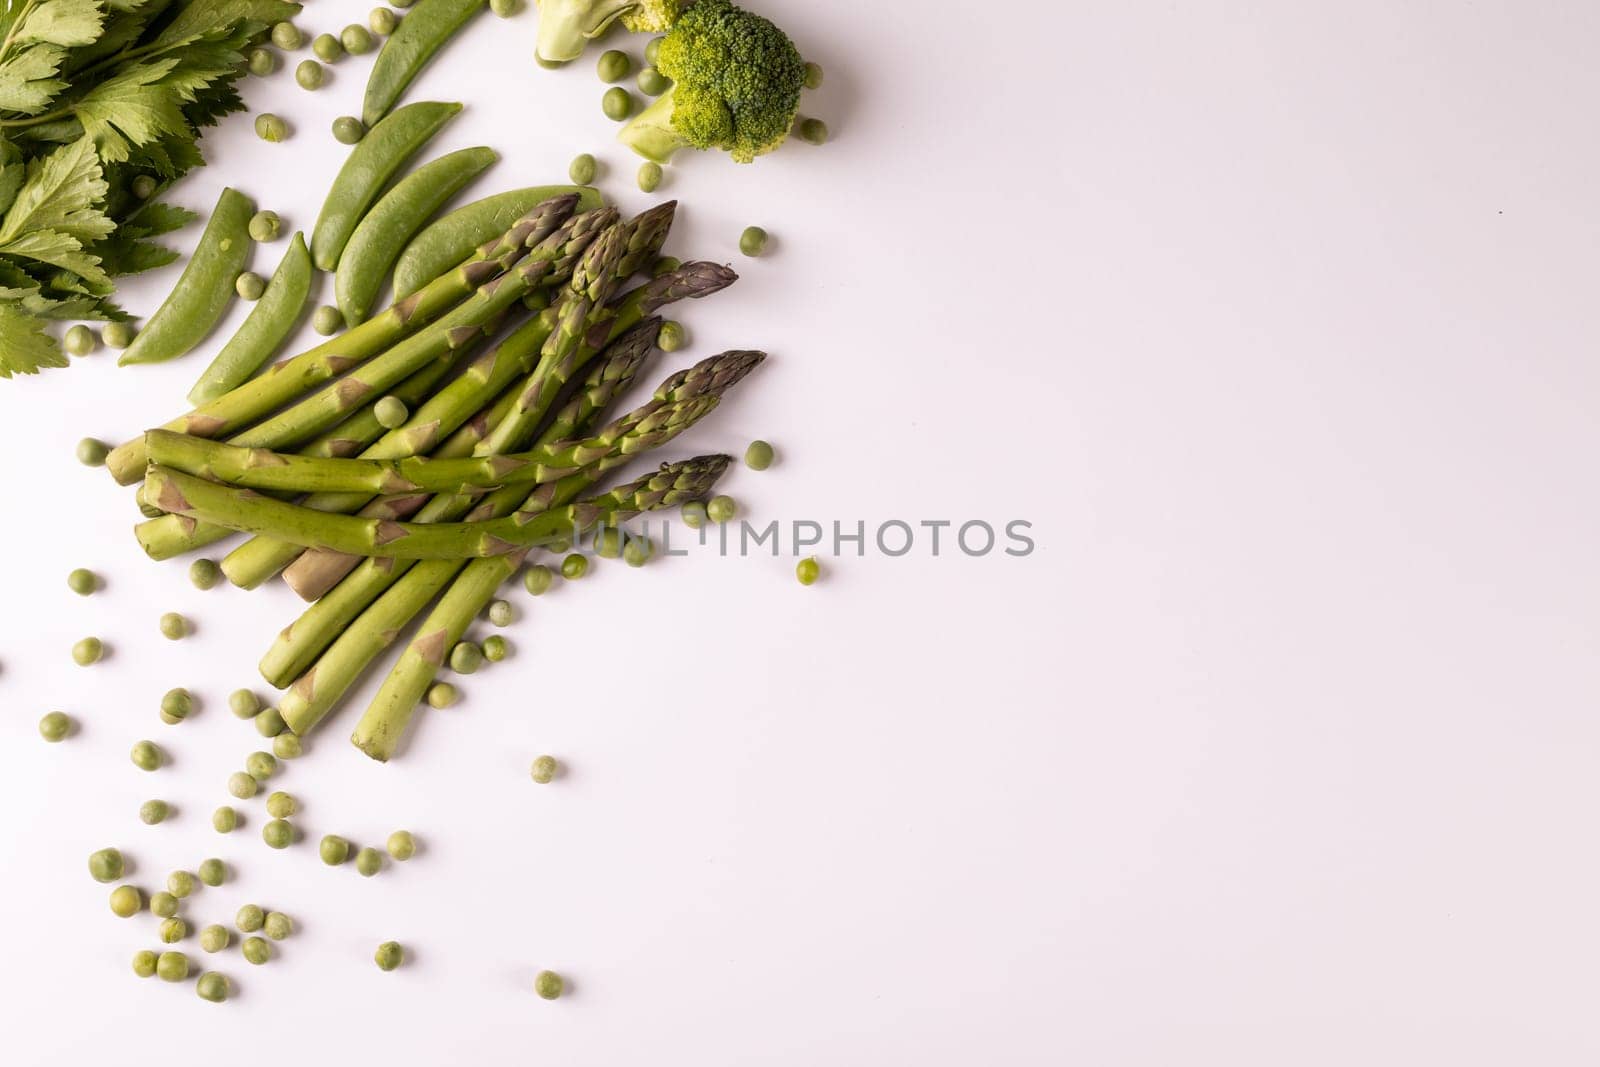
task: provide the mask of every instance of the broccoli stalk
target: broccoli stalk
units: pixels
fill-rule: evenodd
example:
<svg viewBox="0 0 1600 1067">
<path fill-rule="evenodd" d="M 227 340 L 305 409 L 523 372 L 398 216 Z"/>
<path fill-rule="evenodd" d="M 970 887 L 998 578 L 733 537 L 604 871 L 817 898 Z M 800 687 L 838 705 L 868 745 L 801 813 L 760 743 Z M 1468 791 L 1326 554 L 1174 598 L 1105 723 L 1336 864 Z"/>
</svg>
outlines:
<svg viewBox="0 0 1600 1067">
<path fill-rule="evenodd" d="M 692 0 L 540 0 L 537 54 L 544 62 L 567 62 L 580 57 L 589 41 L 601 35 L 620 17 L 628 29 L 635 32 L 661 32 L 669 29 Z"/>
<path fill-rule="evenodd" d="M 672 87 L 624 128 L 618 138 L 643 157 L 665 164 L 680 148 L 721 149 L 743 164 L 780 146 L 793 127 L 804 81 L 805 63 L 791 40 L 774 24 L 725 0 L 700 0 L 681 15 L 659 49 L 657 68 L 673 82 Z"/>
</svg>

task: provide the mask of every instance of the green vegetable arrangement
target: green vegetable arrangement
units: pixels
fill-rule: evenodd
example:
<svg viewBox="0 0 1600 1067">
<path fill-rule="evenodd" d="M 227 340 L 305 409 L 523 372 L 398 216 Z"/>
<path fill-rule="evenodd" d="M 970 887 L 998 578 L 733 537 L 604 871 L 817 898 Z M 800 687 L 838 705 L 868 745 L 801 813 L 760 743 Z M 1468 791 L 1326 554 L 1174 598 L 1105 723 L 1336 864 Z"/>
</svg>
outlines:
<svg viewBox="0 0 1600 1067">
<path fill-rule="evenodd" d="M 11 0 L 0 16 L 0 379 L 66 365 L 66 354 L 45 328 L 50 319 L 124 320 L 128 317 L 111 299 L 114 277 L 166 265 L 178 255 L 151 240 L 185 225 L 194 215 L 153 198 L 160 189 L 203 162 L 197 142 L 199 132 L 228 113 L 245 109 L 234 84 L 246 71 L 245 49 L 252 38 L 299 11 L 299 5 L 278 0 Z"/>
</svg>

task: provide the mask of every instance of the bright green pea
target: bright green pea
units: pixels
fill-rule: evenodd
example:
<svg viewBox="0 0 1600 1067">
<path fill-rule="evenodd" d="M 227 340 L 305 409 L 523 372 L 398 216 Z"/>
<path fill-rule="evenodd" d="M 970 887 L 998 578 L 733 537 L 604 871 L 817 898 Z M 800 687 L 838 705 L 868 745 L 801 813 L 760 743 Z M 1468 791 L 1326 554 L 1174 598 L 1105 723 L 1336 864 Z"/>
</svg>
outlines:
<svg viewBox="0 0 1600 1067">
<path fill-rule="evenodd" d="M 564 988 L 564 982 L 560 975 L 552 971 L 544 970 L 536 975 L 534 986 L 537 995 L 546 1000 L 558 999 L 562 995 Z"/>
<path fill-rule="evenodd" d="M 269 795 L 266 801 L 266 810 L 273 819 L 287 819 L 298 812 L 298 803 L 292 795 L 283 791 L 276 791 Z"/>
<path fill-rule="evenodd" d="M 131 325 L 125 322 L 109 322 L 101 329 L 101 339 L 109 347 L 116 349 L 124 349 L 131 344 L 134 336 L 134 331 Z M 152 191 L 154 183 L 151 179 Z"/>
<path fill-rule="evenodd" d="M 69 588 L 75 593 L 81 596 L 88 596 L 95 592 L 99 584 L 97 575 L 88 569 L 78 568 L 70 572 L 68 578 Z"/>
<path fill-rule="evenodd" d="M 220 833 L 231 833 L 238 824 L 238 816 L 236 810 L 229 806 L 222 806 L 215 810 L 212 817 L 212 823 L 215 830 Z"/>
<path fill-rule="evenodd" d="M 155 952 L 148 950 L 141 950 L 133 956 L 132 966 L 134 973 L 141 978 L 146 978 L 156 975 L 158 966 L 158 958 Z"/>
<path fill-rule="evenodd" d="M 686 328 L 678 320 L 668 320 L 663 322 L 659 331 L 657 343 L 661 350 L 668 353 L 678 351 L 687 346 L 689 342 Z"/>
<path fill-rule="evenodd" d="M 646 44 L 644 52 L 645 61 L 652 67 L 656 65 L 658 58 L 660 48 L 665 39 L 662 35 L 653 38 Z"/>
<path fill-rule="evenodd" d="M 247 55 L 247 67 L 250 73 L 259 77 L 264 77 L 273 73 L 277 66 L 277 56 L 267 48 L 254 48 Z"/>
<path fill-rule="evenodd" d="M 151 912 L 158 917 L 169 918 L 176 915 L 180 905 L 177 897 L 166 890 L 160 890 L 151 895 L 149 904 Z"/>
<path fill-rule="evenodd" d="M 671 80 L 664 75 L 654 66 L 646 66 L 640 70 L 636 82 L 640 92 L 649 97 L 658 97 L 669 89 L 672 84 Z"/>
<path fill-rule="evenodd" d="M 398 830 L 390 834 L 386 842 L 386 850 L 395 861 L 405 862 L 414 856 L 416 849 L 415 839 L 409 831 Z"/>
<path fill-rule="evenodd" d="M 823 68 L 815 62 L 806 62 L 804 69 L 803 83 L 806 89 L 818 89 L 823 82 L 824 74 Z"/>
<path fill-rule="evenodd" d="M 93 438 L 83 438 L 78 443 L 75 450 L 75 454 L 79 463 L 85 466 L 94 467 L 103 466 L 110 448 L 105 443 Z"/>
<path fill-rule="evenodd" d="M 276 47 L 286 51 L 296 50 L 304 45 L 305 41 L 303 32 L 294 24 L 288 21 L 282 21 L 273 26 L 270 34 L 272 42 Z"/>
<path fill-rule="evenodd" d="M 158 937 L 163 943 L 172 944 L 180 941 L 188 936 L 188 923 L 180 917 L 175 916 L 163 920 L 158 929 Z"/>
<path fill-rule="evenodd" d="M 72 649 L 71 654 L 75 663 L 81 666 L 91 665 L 99 661 L 104 653 L 104 646 L 102 641 L 95 637 L 86 637 L 75 643 Z"/>
<path fill-rule="evenodd" d="M 368 26 L 374 35 L 387 36 L 394 32 L 398 24 L 398 17 L 395 12 L 386 7 L 375 7 L 368 15 Z"/>
<path fill-rule="evenodd" d="M 800 561 L 796 567 L 796 577 L 800 584 L 807 586 L 814 584 L 820 576 L 821 570 L 819 560 L 815 557 L 809 557 Z"/>
<path fill-rule="evenodd" d="M 144 902 L 142 893 L 137 887 L 129 885 L 122 885 L 113 890 L 110 896 L 110 907 L 114 914 L 120 917 L 126 918 L 138 913 L 143 909 Z"/>
<path fill-rule="evenodd" d="M 615 121 L 624 121 L 632 114 L 634 105 L 633 97 L 627 89 L 617 86 L 606 91 L 602 98 L 602 110 L 605 116 Z"/>
<path fill-rule="evenodd" d="M 88 859 L 88 868 L 94 880 L 103 884 L 115 881 L 122 877 L 125 865 L 120 851 L 114 848 L 105 848 L 92 853 Z"/>
<path fill-rule="evenodd" d="M 159 621 L 159 629 L 163 636 L 171 640 L 181 639 L 187 635 L 189 631 L 188 621 L 181 613 L 169 612 L 162 615 Z"/>
<path fill-rule="evenodd" d="M 589 185 L 594 181 L 598 168 L 597 161 L 592 154 L 584 153 L 575 157 L 569 165 L 569 178 L 574 184 L 583 185 Z"/>
<path fill-rule="evenodd" d="M 660 186 L 664 173 L 663 168 L 655 162 L 646 162 L 640 166 L 637 176 L 637 183 L 641 191 L 652 194 Z"/>
<path fill-rule="evenodd" d="M 138 814 L 141 821 L 147 825 L 155 825 L 164 821 L 170 815 L 170 806 L 167 802 L 157 799 L 152 799 L 141 804 Z"/>
<path fill-rule="evenodd" d="M 525 570 L 523 577 L 523 583 L 526 590 L 530 595 L 541 596 L 550 589 L 554 581 L 554 572 L 546 565 L 532 565 Z"/>
<path fill-rule="evenodd" d="M 190 962 L 185 954 L 175 951 L 165 951 L 160 954 L 157 961 L 155 974 L 162 980 L 169 982 L 179 982 L 185 980 L 188 976 L 190 968 Z"/>
<path fill-rule="evenodd" d="M 130 758 L 135 765 L 144 771 L 155 771 L 163 764 L 163 752 L 156 744 L 147 740 L 140 740 L 134 744 L 130 752 Z"/>
<path fill-rule="evenodd" d="M 797 128 L 798 135 L 802 140 L 814 145 L 823 145 L 829 140 L 829 128 L 823 120 L 815 118 L 804 118 L 799 124 Z"/>
<path fill-rule="evenodd" d="M 241 771 L 231 774 L 227 783 L 228 792 L 233 796 L 239 799 L 248 799 L 256 794 L 259 787 L 256 778 L 245 772 Z"/>
<path fill-rule="evenodd" d="M 51 711 L 41 718 L 39 725 L 39 731 L 41 735 L 47 742 L 56 743 L 66 738 L 73 728 L 73 720 L 63 712 L 57 711 Z"/>
<path fill-rule="evenodd" d="M 771 466 L 774 459 L 774 450 L 771 444 L 763 440 L 758 439 L 751 442 L 746 451 L 744 459 L 746 466 L 755 471 L 765 471 Z"/>
<path fill-rule="evenodd" d="M 624 562 L 631 567 L 642 567 L 652 559 L 654 554 L 654 544 L 648 537 L 638 536 L 628 538 L 624 547 L 623 556 Z"/>
<path fill-rule="evenodd" d="M 245 939 L 242 944 L 241 951 L 244 959 L 252 965 L 262 965 L 269 961 L 271 954 L 270 944 L 261 937 L 252 936 Z"/>
<path fill-rule="evenodd" d="M 299 758 L 303 752 L 303 744 L 298 736 L 286 730 L 276 735 L 272 740 L 273 753 L 279 760 L 289 760 Z"/>
<path fill-rule="evenodd" d="M 476 672 L 483 663 L 482 649 L 471 641 L 461 641 L 452 649 L 449 660 L 451 669 L 461 674 L 470 674 Z"/>
<path fill-rule="evenodd" d="M 612 49 L 602 53 L 597 63 L 597 73 L 600 79 L 608 84 L 622 81 L 630 73 L 632 65 L 630 57 L 623 51 Z"/>
<path fill-rule="evenodd" d="M 130 188 L 134 196 L 140 200 L 147 200 L 155 193 L 158 183 L 152 175 L 142 174 L 134 178 Z M 102 331 L 102 340 L 106 340 L 103 329 Z M 108 339 L 106 343 L 110 343 Z"/>
<path fill-rule="evenodd" d="M 366 128 L 361 121 L 353 116 L 340 116 L 332 122 L 332 132 L 335 139 L 341 144 L 352 145 L 360 141 L 365 136 Z"/>
<path fill-rule="evenodd" d="M 515 611 L 511 603 L 505 600 L 497 599 L 490 603 L 487 610 L 487 618 L 494 625 L 500 627 L 508 626 L 514 621 Z"/>
<path fill-rule="evenodd" d="M 287 725 L 278 710 L 274 708 L 266 708 L 255 716 L 254 723 L 258 733 L 263 737 L 270 738 L 276 737 L 287 729 Z"/>
<path fill-rule="evenodd" d="M 246 759 L 245 771 L 258 781 L 264 781 L 276 774 L 278 767 L 277 759 L 270 753 L 262 751 L 252 752 Z"/>
<path fill-rule="evenodd" d="M 179 723 L 188 717 L 194 710 L 194 699 L 187 690 L 180 687 L 170 690 L 163 696 L 160 706 L 160 716 L 162 721 L 170 725 Z"/>
<path fill-rule="evenodd" d="M 259 699 L 252 690 L 241 688 L 231 693 L 228 698 L 229 708 L 236 717 L 243 719 L 250 719 L 260 712 L 261 706 Z"/>
<path fill-rule="evenodd" d="M 197 981 L 196 992 L 200 998 L 209 1002 L 222 1002 L 228 999 L 231 989 L 230 980 L 224 975 L 217 972 L 204 972 Z"/>
<path fill-rule="evenodd" d="M 505 659 L 510 653 L 510 644 L 503 636 L 496 634 L 485 638 L 482 643 L 484 658 L 490 662 L 499 662 Z"/>
<path fill-rule="evenodd" d="M 280 236 L 282 227 L 280 216 L 276 212 L 269 210 L 264 210 L 256 213 L 249 222 L 248 231 L 251 238 L 256 241 L 262 243 L 274 241 Z"/>
<path fill-rule="evenodd" d="M 443 709 L 454 705 L 459 697 L 458 690 L 452 684 L 440 682 L 431 686 L 427 692 L 426 699 L 429 705 L 436 709 Z"/>
<path fill-rule="evenodd" d="M 167 879 L 167 888 L 176 898 L 183 899 L 192 894 L 195 886 L 195 876 L 188 871 L 178 870 L 170 873 Z"/>
<path fill-rule="evenodd" d="M 608 526 L 597 531 L 594 543 L 594 550 L 596 555 L 602 558 L 611 559 L 619 558 L 622 552 L 623 536 L 622 531 L 615 527 Z"/>
<path fill-rule="evenodd" d="M 340 34 L 340 43 L 347 52 L 353 55 L 363 55 L 372 51 L 374 46 L 372 35 L 367 27 L 356 24 L 352 24 L 345 27 Z"/>
<path fill-rule="evenodd" d="M 323 837 L 319 845 L 319 851 L 320 857 L 325 864 L 331 866 L 337 866 L 343 864 L 349 858 L 350 844 L 345 838 L 330 834 Z"/>
<path fill-rule="evenodd" d="M 264 922 L 265 914 L 264 910 L 255 904 L 248 904 L 237 910 L 235 923 L 238 930 L 245 933 L 253 933 L 260 930 Z"/>
<path fill-rule="evenodd" d="M 247 271 L 240 274 L 235 281 L 235 289 L 238 296 L 246 301 L 253 302 L 260 299 L 266 288 L 266 282 L 258 273 Z"/>
<path fill-rule="evenodd" d="M 719 495 L 712 498 L 706 505 L 706 513 L 709 520 L 714 523 L 722 524 L 732 520 L 737 514 L 737 504 L 731 497 L 724 495 Z"/>
<path fill-rule="evenodd" d="M 303 89 L 310 91 L 315 91 L 321 88 L 325 81 L 326 75 L 326 68 L 315 59 L 306 59 L 297 64 L 295 72 L 296 83 Z"/>
<path fill-rule="evenodd" d="M 325 33 L 317 36 L 312 43 L 312 50 L 318 59 L 330 63 L 335 62 L 344 55 L 344 49 L 339 39 L 330 34 Z"/>
<path fill-rule="evenodd" d="M 389 941 L 379 945 L 375 953 L 375 961 L 380 970 L 387 972 L 392 971 L 402 964 L 404 956 L 403 947 L 398 942 Z"/>
<path fill-rule="evenodd" d="M 188 574 L 191 584 L 202 591 L 211 589 L 217 585 L 221 577 L 220 568 L 214 560 L 207 558 L 199 558 L 191 563 Z"/>
<path fill-rule="evenodd" d="M 263 925 L 263 933 L 273 941 L 282 941 L 291 935 L 293 931 L 293 923 L 290 917 L 283 913 L 272 911 L 265 915 Z"/>
<path fill-rule="evenodd" d="M 68 353 L 73 356 L 85 356 L 94 350 L 98 343 L 96 336 L 86 325 L 78 324 L 68 329 L 63 338 L 63 346 Z"/>
<path fill-rule="evenodd" d="M 312 322 L 314 330 L 320 335 L 329 336 L 340 331 L 344 326 L 343 316 L 336 307 L 329 305 L 323 305 L 318 308 L 314 314 Z"/>
<path fill-rule="evenodd" d="M 700 529 L 707 520 L 707 509 L 703 501 L 690 501 L 681 506 L 680 516 L 685 525 L 693 529 Z"/>
<path fill-rule="evenodd" d="M 207 858 L 200 863 L 197 869 L 197 873 L 201 882 L 208 886 L 215 887 L 220 885 L 226 880 L 226 867 L 222 860 L 215 858 Z"/>
<path fill-rule="evenodd" d="M 561 572 L 563 577 L 568 580 L 577 580 L 582 578 L 587 572 L 589 568 L 589 562 L 587 557 L 579 553 L 571 553 L 564 558 L 561 565 Z"/>
<path fill-rule="evenodd" d="M 256 133 L 259 138 L 270 143 L 280 143 L 289 136 L 289 129 L 287 123 L 280 117 L 271 113 L 262 113 L 255 118 L 254 127 Z"/>
<path fill-rule="evenodd" d="M 293 826 L 285 820 L 279 819 L 273 819 L 264 825 L 262 832 L 263 841 L 271 848 L 280 850 L 289 847 L 293 840 Z"/>
<path fill-rule="evenodd" d="M 371 877 L 381 870 L 383 863 L 383 854 L 373 847 L 362 847 L 356 855 L 356 868 L 363 877 Z"/>
<path fill-rule="evenodd" d="M 540 784 L 546 784 L 552 781 L 558 772 L 559 764 L 554 757 L 547 755 L 541 755 L 532 762 L 530 773 L 533 781 Z"/>
<path fill-rule="evenodd" d="M 763 254 L 768 244 L 769 236 L 765 230 L 757 226 L 749 226 L 742 232 L 739 242 L 740 249 L 743 254 L 750 257 L 758 257 Z"/>
<path fill-rule="evenodd" d="M 407 405 L 401 400 L 394 396 L 384 396 L 377 401 L 374 406 L 374 415 L 379 425 L 387 429 L 394 429 L 404 425 L 410 415 Z"/>
</svg>

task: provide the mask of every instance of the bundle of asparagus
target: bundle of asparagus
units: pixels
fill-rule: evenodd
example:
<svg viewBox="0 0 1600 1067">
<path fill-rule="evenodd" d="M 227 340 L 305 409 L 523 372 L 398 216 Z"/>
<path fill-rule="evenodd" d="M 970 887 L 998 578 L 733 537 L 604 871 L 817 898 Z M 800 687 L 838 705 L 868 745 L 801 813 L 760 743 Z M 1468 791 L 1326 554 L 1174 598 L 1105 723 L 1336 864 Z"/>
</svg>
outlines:
<svg viewBox="0 0 1600 1067">
<path fill-rule="evenodd" d="M 139 543 L 156 559 L 167 559 L 242 531 L 255 535 L 226 556 L 221 569 L 237 586 L 254 587 L 280 573 L 312 605 L 278 637 L 260 664 L 265 680 L 284 691 L 279 711 L 291 730 L 302 737 L 326 718 L 359 677 L 430 606 L 355 733 L 352 741 L 374 759 L 387 760 L 456 642 L 532 549 L 563 543 L 645 512 L 706 498 L 730 461 L 720 454 L 677 461 L 607 491 L 598 486 L 607 475 L 691 428 L 765 357 L 759 352 L 729 351 L 672 375 L 638 408 L 605 422 L 607 409 L 633 382 L 657 344 L 663 306 L 716 293 L 737 279 L 732 270 L 708 262 L 675 265 L 628 291 L 628 280 L 655 267 L 676 209 L 670 202 L 624 222 L 609 207 L 579 214 L 571 196 L 544 202 L 458 267 L 368 321 L 113 451 L 106 463 L 120 484 L 140 483 Z M 409 414 L 402 425 L 385 430 L 374 408 L 388 395 L 403 401 Z M 491 350 L 469 359 L 479 344 L 517 316 L 525 317 Z"/>
</svg>

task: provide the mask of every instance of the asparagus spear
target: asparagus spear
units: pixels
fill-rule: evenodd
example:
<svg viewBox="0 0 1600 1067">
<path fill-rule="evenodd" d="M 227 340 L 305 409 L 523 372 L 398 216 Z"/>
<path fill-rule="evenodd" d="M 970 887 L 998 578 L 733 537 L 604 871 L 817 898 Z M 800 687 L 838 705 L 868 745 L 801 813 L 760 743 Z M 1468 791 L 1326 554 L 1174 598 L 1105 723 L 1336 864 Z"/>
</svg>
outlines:
<svg viewBox="0 0 1600 1067">
<path fill-rule="evenodd" d="M 261 376 L 165 424 L 163 428 L 205 437 L 219 437 L 235 432 L 432 323 L 491 280 L 512 269 L 527 252 L 551 236 L 573 212 L 579 198 L 571 194 L 544 201 L 499 237 L 479 248 L 473 257 L 382 313 L 304 353 L 281 362 Z M 119 484 L 132 484 L 141 478 L 147 463 L 142 436 L 111 450 L 106 465 Z"/>
</svg>

